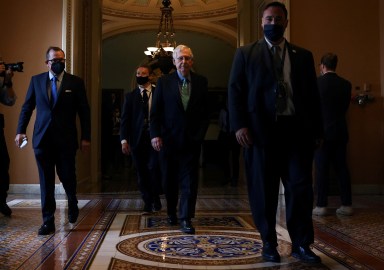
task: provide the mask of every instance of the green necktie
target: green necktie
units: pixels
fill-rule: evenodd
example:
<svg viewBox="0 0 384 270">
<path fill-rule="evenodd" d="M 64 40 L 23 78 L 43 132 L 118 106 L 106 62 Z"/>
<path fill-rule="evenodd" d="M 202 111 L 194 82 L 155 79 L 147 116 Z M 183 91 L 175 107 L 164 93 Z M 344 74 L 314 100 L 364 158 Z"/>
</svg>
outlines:
<svg viewBox="0 0 384 270">
<path fill-rule="evenodd" d="M 181 97 L 183 106 L 185 110 L 186 110 L 189 99 L 188 83 L 187 79 L 183 79 L 182 85 L 181 88 Z"/>
</svg>

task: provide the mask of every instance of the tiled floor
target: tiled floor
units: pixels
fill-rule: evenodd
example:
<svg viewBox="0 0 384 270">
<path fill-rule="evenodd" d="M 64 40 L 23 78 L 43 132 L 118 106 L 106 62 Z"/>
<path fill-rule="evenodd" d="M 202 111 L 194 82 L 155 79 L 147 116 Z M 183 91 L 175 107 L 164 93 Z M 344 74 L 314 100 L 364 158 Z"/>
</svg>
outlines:
<svg viewBox="0 0 384 270">
<path fill-rule="evenodd" d="M 165 209 L 151 215 L 142 215 L 141 210 L 143 205 L 135 188 L 135 183 L 128 177 L 107 179 L 108 193 L 101 190 L 92 193 L 81 191 L 79 195 L 80 216 L 78 222 L 73 225 L 69 224 L 67 218 L 67 205 L 62 196 L 57 196 L 56 233 L 49 236 L 37 236 L 37 231 L 41 223 L 40 201 L 38 196 L 18 194 L 10 194 L 8 202 L 14 213 L 11 218 L 0 216 L 0 269 L 142 269 L 161 270 L 170 269 L 334 269 L 384 269 L 384 196 L 354 196 L 355 215 L 351 217 L 339 217 L 335 215 L 314 218 L 316 240 L 313 249 L 322 259 L 322 265 L 309 265 L 301 263 L 290 256 L 290 241 L 285 228 L 284 217 L 284 203 L 279 204 L 278 227 L 279 251 L 282 256 L 282 262 L 278 264 L 264 262 L 260 255 L 261 243 L 259 235 L 252 222 L 244 182 L 240 182 L 238 187 L 230 187 L 213 178 L 207 173 L 202 172 L 196 217 L 193 222 L 196 228 L 196 235 L 192 236 L 181 233 L 176 226 L 168 226 L 165 219 L 166 215 Z M 330 200 L 330 207 L 335 210 L 338 206 L 338 198 L 333 196 Z M 164 207 L 166 202 L 162 199 Z"/>
</svg>

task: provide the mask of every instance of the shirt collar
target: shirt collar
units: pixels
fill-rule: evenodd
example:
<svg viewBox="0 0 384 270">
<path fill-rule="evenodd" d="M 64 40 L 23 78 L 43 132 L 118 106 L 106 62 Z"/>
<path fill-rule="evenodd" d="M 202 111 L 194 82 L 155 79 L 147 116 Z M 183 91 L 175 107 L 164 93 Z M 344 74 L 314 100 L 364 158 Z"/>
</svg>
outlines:
<svg viewBox="0 0 384 270">
<path fill-rule="evenodd" d="M 141 93 L 145 90 L 147 90 L 150 94 L 152 89 L 152 84 L 150 84 L 146 87 L 139 86 L 140 92 Z"/>
<path fill-rule="evenodd" d="M 187 75 L 187 77 L 182 76 L 182 74 L 178 71 L 177 70 L 177 74 L 181 82 L 182 81 L 185 79 L 186 79 L 190 82 L 191 81 L 190 76 L 190 74 Z"/>
<path fill-rule="evenodd" d="M 63 71 L 60 75 L 59 73 L 59 76 L 56 76 L 56 77 L 58 81 L 62 81 L 62 80 L 64 73 Z M 49 72 L 49 79 L 52 80 L 52 79 L 55 75 L 50 71 Z"/>
<path fill-rule="evenodd" d="M 276 45 L 275 45 L 271 43 L 270 42 L 269 40 L 265 38 L 265 40 L 267 43 L 270 50 L 272 47 L 273 46 L 279 46 L 281 50 L 282 51 L 283 51 L 286 41 L 284 38 L 283 41 Z"/>
</svg>

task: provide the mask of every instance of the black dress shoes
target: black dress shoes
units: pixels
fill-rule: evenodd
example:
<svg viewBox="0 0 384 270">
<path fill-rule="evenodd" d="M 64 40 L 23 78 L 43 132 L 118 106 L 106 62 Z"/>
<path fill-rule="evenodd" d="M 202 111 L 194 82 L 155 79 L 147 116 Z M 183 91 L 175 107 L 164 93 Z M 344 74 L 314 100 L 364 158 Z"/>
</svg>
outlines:
<svg viewBox="0 0 384 270">
<path fill-rule="evenodd" d="M 167 219 L 168 224 L 171 225 L 177 225 L 177 216 L 175 215 L 169 215 Z"/>
<path fill-rule="evenodd" d="M 7 216 L 11 216 L 12 212 L 12 211 L 6 203 L 0 203 L 0 211 L 3 215 Z"/>
<path fill-rule="evenodd" d="M 189 220 L 182 220 L 180 223 L 180 230 L 183 232 L 187 234 L 193 234 L 195 233 L 195 229 L 192 225 L 191 221 Z"/>
<path fill-rule="evenodd" d="M 291 255 L 296 258 L 303 262 L 308 263 L 321 263 L 321 258 L 314 253 L 309 247 L 303 246 L 300 246 L 296 247 L 292 247 L 292 253 Z"/>
<path fill-rule="evenodd" d="M 281 259 L 279 254 L 277 251 L 276 246 L 269 243 L 264 243 L 262 251 L 262 257 L 265 261 L 272 262 L 276 262 L 276 263 L 280 262 L 280 258 Z"/>
<path fill-rule="evenodd" d="M 55 225 L 50 223 L 46 223 L 44 224 L 40 227 L 38 231 L 38 235 L 47 235 L 51 234 L 55 232 Z"/>
<path fill-rule="evenodd" d="M 75 206 L 69 206 L 68 211 L 68 219 L 70 223 L 75 223 L 77 221 L 79 214 L 79 210 L 77 205 L 73 205 Z"/>
</svg>

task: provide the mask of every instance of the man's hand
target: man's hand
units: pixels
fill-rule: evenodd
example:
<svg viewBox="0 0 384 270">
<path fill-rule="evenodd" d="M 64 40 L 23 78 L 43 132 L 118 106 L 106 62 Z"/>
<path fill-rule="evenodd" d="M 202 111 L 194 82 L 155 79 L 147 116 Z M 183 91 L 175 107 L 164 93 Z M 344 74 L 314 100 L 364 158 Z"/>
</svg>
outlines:
<svg viewBox="0 0 384 270">
<path fill-rule="evenodd" d="M 253 144 L 253 140 L 251 135 L 248 129 L 249 128 L 242 128 L 238 130 L 237 130 L 235 135 L 237 140 L 240 145 L 247 148 L 251 145 Z"/>
<path fill-rule="evenodd" d="M 4 72 L 5 72 L 5 74 L 4 83 L 8 83 L 12 81 L 11 80 L 14 75 L 14 74 L 11 68 L 10 68 L 6 70 L 5 67 L 4 63 L 2 62 L 0 62 L 0 74 Z"/>
<path fill-rule="evenodd" d="M 17 134 L 15 138 L 15 142 L 16 146 L 20 148 L 21 145 L 24 139 L 28 139 L 27 138 L 26 134 Z"/>
<path fill-rule="evenodd" d="M 122 144 L 122 153 L 126 155 L 130 155 L 131 151 L 130 149 L 130 145 L 126 142 L 125 142 L 123 143 Z"/>
<path fill-rule="evenodd" d="M 156 151 L 160 151 L 161 147 L 162 149 L 163 144 L 162 139 L 160 137 L 156 137 L 152 139 L 151 142 L 152 146 Z"/>
</svg>

